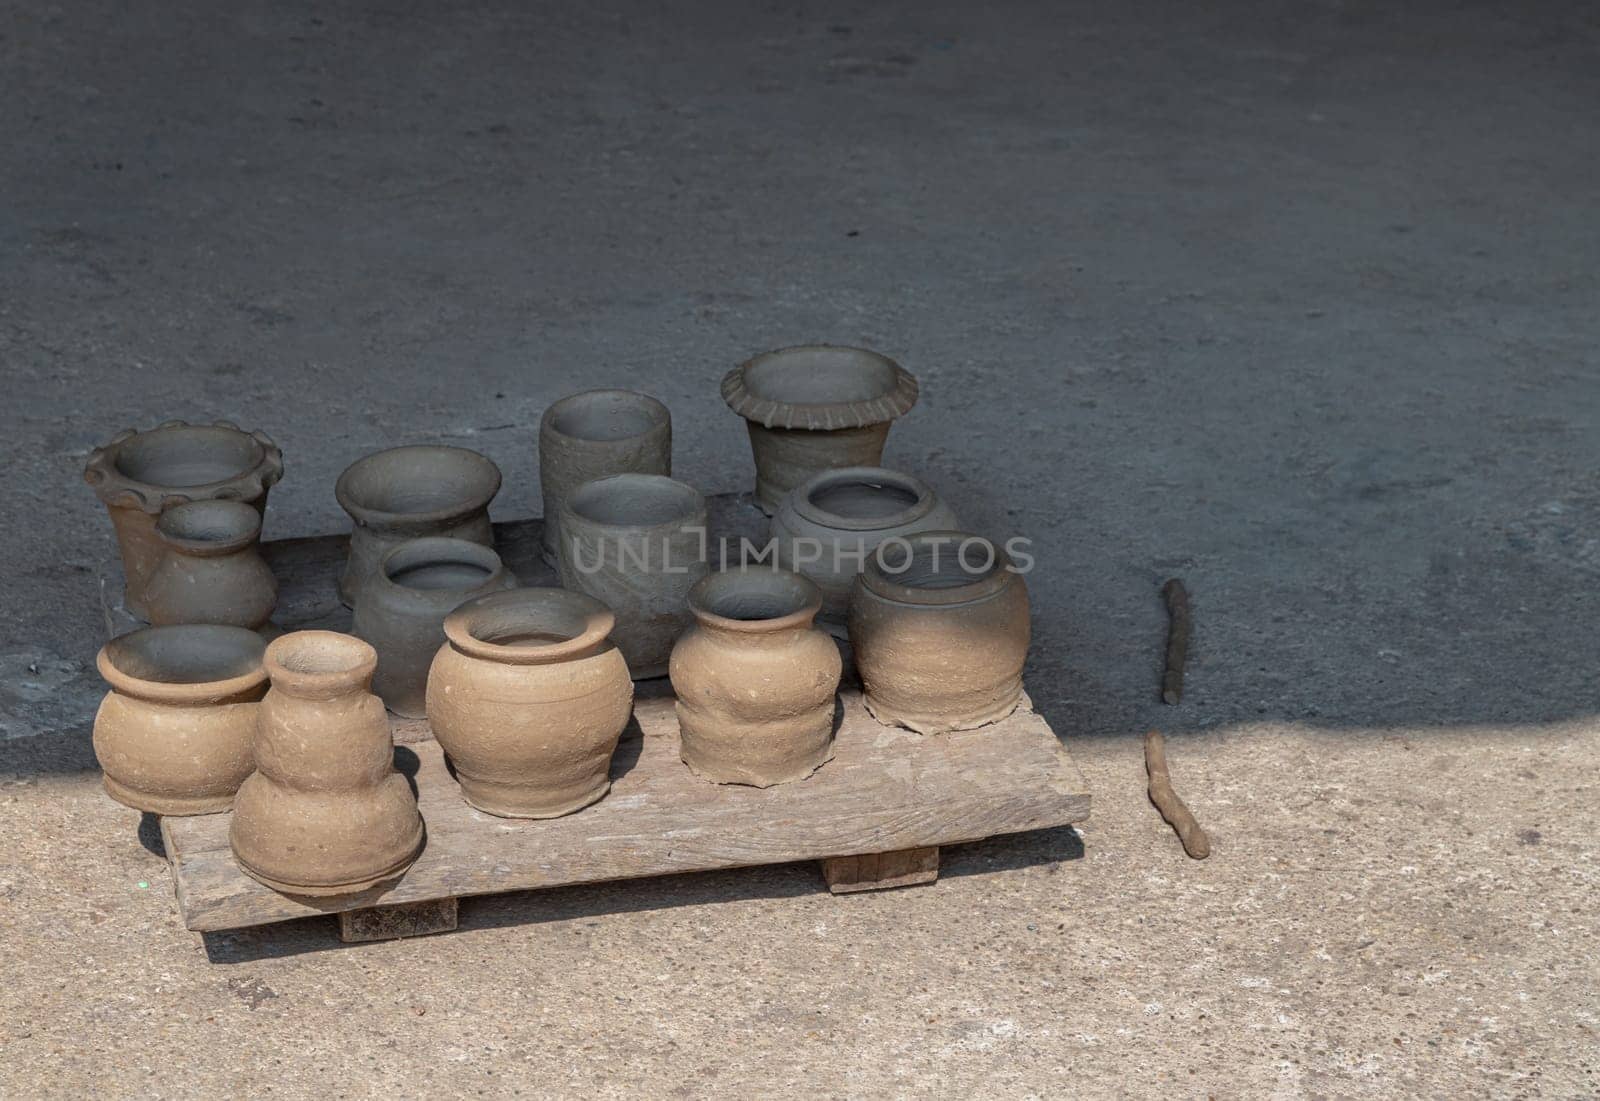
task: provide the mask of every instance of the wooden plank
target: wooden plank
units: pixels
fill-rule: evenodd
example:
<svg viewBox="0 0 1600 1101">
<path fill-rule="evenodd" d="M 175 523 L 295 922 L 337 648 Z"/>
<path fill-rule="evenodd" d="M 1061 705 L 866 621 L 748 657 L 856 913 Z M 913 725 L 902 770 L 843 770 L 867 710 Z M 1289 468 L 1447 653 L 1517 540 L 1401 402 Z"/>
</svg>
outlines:
<svg viewBox="0 0 1600 1101">
<path fill-rule="evenodd" d="M 827 858 L 821 861 L 822 874 L 831 892 L 836 894 L 887 889 L 930 883 L 937 880 L 939 865 L 939 847 L 932 846 L 900 851 Z"/>
<path fill-rule="evenodd" d="M 976 838 L 1070 824 L 1087 818 L 1090 801 L 1082 776 L 1048 726 L 1027 704 L 1005 721 L 977 730 L 930 737 L 880 725 L 865 712 L 857 692 L 847 689 L 834 759 L 806 781 L 764 789 L 712 784 L 697 779 L 680 761 L 677 727 L 671 696 L 645 696 L 637 701 L 634 722 L 613 759 L 613 789 L 605 799 L 574 815 L 547 821 L 503 820 L 471 809 L 462 799 L 437 744 L 426 740 L 396 751 L 414 770 L 429 843 L 407 876 L 384 890 L 340 898 L 306 901 L 279 895 L 238 871 L 227 844 L 228 814 L 163 820 L 183 917 L 190 930 L 215 931 L 383 905 L 675 873 L 926 848 Z"/>
<path fill-rule="evenodd" d="M 458 927 L 458 901 L 452 897 L 440 899 L 342 912 L 338 915 L 341 941 L 351 943 L 396 939 L 452 931 Z"/>
</svg>

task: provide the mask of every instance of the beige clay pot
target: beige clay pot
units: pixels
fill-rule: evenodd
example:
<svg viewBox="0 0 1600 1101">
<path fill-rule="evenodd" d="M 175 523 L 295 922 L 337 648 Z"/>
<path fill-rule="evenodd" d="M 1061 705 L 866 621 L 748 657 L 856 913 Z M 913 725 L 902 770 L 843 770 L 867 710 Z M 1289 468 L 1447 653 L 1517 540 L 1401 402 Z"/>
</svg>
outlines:
<svg viewBox="0 0 1600 1101">
<path fill-rule="evenodd" d="M 98 708 L 92 737 L 108 795 L 125 805 L 160 815 L 195 815 L 226 810 L 253 767 L 252 744 L 259 703 L 268 686 L 262 662 L 265 641 L 248 629 L 228 626 L 165 626 L 141 629 L 112 639 L 100 650 L 96 665 L 111 689 Z"/>
<path fill-rule="evenodd" d="M 1022 695 L 1022 674 L 1030 640 L 1030 616 L 1026 584 L 1004 551 L 985 539 L 962 532 L 926 532 L 884 542 L 856 579 L 849 612 L 849 635 L 868 710 L 881 722 L 931 734 L 978 727 L 1002 719 L 1016 708 Z"/>
<path fill-rule="evenodd" d="M 692 771 L 708 781 L 765 787 L 806 778 L 832 756 L 837 690 L 843 666 L 838 648 L 830 637 L 812 625 L 822 597 L 814 583 L 794 573 L 756 566 L 732 569 L 709 575 L 692 589 L 688 600 L 697 622 L 676 645 L 669 664 L 680 731 L 682 758 Z"/>
<path fill-rule="evenodd" d="M 257 769 L 238 790 L 229 836 L 236 863 L 250 876 L 282 893 L 316 897 L 361 892 L 401 876 L 423 849 L 424 829 L 412 787 L 394 767 L 394 751 L 388 718 L 381 701 L 368 690 L 376 664 L 376 652 L 360 639 L 330 631 L 299 631 L 282 636 L 268 646 L 264 660 L 272 685 L 261 705 L 254 751 Z"/>
<path fill-rule="evenodd" d="M 444 620 L 447 641 L 434 658 L 426 687 L 427 717 L 437 740 L 451 760 L 464 799 L 475 808 L 504 818 L 550 818 L 572 813 L 602 798 L 609 789 L 610 760 L 632 711 L 633 684 L 621 652 L 607 639 L 615 618 L 603 604 L 586 594 L 551 588 L 523 588 L 485 595 L 461 605 Z"/>
<path fill-rule="evenodd" d="M 148 578 L 143 593 L 148 616 L 153 624 L 220 624 L 259 629 L 266 625 L 277 603 L 277 582 L 259 551 L 261 516 L 253 507 L 238 501 L 207 500 L 180 504 L 166 510 L 156 521 L 156 533 L 164 548 L 164 554 Z"/>
<path fill-rule="evenodd" d="M 547 564 L 559 564 L 561 510 L 568 493 L 589 481 L 617 474 L 671 475 L 671 416 L 666 406 L 653 397 L 629 390 L 601 389 L 572 394 L 547 407 L 541 419 L 539 438 L 540 479 L 543 502 L 542 552 Z"/>
</svg>

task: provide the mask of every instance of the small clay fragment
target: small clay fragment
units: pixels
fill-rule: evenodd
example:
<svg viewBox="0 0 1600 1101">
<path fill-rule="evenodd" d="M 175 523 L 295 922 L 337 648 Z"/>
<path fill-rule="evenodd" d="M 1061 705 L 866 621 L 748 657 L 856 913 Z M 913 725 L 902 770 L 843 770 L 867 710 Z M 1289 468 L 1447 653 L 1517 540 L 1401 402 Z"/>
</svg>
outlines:
<svg viewBox="0 0 1600 1101">
<path fill-rule="evenodd" d="M 561 508 L 566 496 L 583 483 L 616 474 L 671 475 L 671 416 L 666 406 L 653 397 L 629 390 L 601 389 L 569 395 L 548 407 L 541 418 L 539 438 L 540 479 L 543 502 L 542 552 L 546 562 L 556 566 L 559 561 Z"/>
<path fill-rule="evenodd" d="M 206 500 L 183 503 L 167 509 L 156 521 L 156 533 L 165 550 L 143 589 L 146 613 L 153 624 L 220 624 L 259 629 L 266 625 L 277 603 L 277 581 L 258 550 L 262 517 L 252 506 L 234 500 Z"/>
<path fill-rule="evenodd" d="M 1177 833 L 1187 855 L 1194 859 L 1204 859 L 1210 855 L 1210 845 L 1208 837 L 1190 811 L 1172 788 L 1165 756 L 1164 736 L 1158 731 L 1152 730 L 1145 735 L 1144 747 L 1148 778 L 1149 797 L 1164 819 Z"/>
<path fill-rule="evenodd" d="M 1173 577 L 1165 583 L 1162 590 L 1169 613 L 1170 620 L 1164 671 L 1162 681 L 1162 699 L 1166 704 L 1175 705 L 1181 701 L 1185 666 L 1191 626 L 1188 594 L 1181 580 Z"/>
</svg>

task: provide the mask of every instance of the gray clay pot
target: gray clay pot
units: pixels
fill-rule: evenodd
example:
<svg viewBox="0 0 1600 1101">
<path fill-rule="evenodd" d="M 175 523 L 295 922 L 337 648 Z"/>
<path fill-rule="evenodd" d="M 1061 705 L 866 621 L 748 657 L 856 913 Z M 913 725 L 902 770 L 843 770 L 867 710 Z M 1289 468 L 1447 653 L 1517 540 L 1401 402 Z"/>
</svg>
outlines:
<svg viewBox="0 0 1600 1101">
<path fill-rule="evenodd" d="M 143 593 L 148 617 L 153 624 L 217 624 L 259 629 L 266 625 L 277 603 L 277 582 L 260 553 L 259 540 L 262 518 L 251 505 L 229 499 L 186 502 L 168 509 L 157 519 L 156 532 L 165 552 L 147 580 Z"/>
<path fill-rule="evenodd" d="M 555 566 L 559 559 L 561 505 L 567 494 L 582 484 L 610 475 L 630 473 L 671 476 L 671 417 L 666 406 L 654 398 L 629 390 L 606 389 L 582 392 L 562 399 L 547 408 L 541 420 L 539 443 L 541 489 L 544 507 L 542 550 L 545 561 Z"/>
</svg>

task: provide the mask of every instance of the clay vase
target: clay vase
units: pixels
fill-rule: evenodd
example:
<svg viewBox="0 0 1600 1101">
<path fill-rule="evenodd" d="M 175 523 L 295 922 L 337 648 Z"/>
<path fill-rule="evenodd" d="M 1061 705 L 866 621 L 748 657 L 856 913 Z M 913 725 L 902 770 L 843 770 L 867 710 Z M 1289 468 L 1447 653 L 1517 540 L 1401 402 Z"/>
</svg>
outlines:
<svg viewBox="0 0 1600 1101">
<path fill-rule="evenodd" d="M 779 566 L 808 576 L 822 590 L 823 600 L 817 623 L 837 637 L 843 637 L 853 582 L 869 555 L 885 539 L 927 530 L 951 530 L 958 526 L 956 516 L 925 483 L 915 477 L 879 467 L 851 467 L 819 472 L 785 496 L 772 520 L 771 533 Z"/>
<path fill-rule="evenodd" d="M 421 537 L 451 537 L 490 546 L 495 542 L 487 507 L 501 487 L 501 470 L 489 458 L 469 449 L 439 445 L 401 446 L 369 455 L 349 466 L 336 481 L 336 499 L 353 521 L 347 565 L 339 582 L 340 600 L 354 609 L 363 586 L 378 571 L 383 555 L 401 543 Z"/>
<path fill-rule="evenodd" d="M 572 490 L 587 482 L 610 475 L 629 473 L 671 476 L 671 416 L 666 406 L 654 398 L 629 390 L 603 389 L 571 394 L 548 407 L 541 418 L 539 441 L 540 479 L 544 510 L 542 549 L 544 560 L 553 566 L 559 563 L 561 503 Z"/>
<path fill-rule="evenodd" d="M 227 811 L 238 788 L 253 769 L 252 743 L 259 703 L 268 686 L 262 658 L 266 643 L 259 634 L 241 627 L 207 625 L 147 627 L 113 639 L 98 652 L 97 667 L 112 688 L 99 707 L 94 723 L 93 743 L 107 793 L 119 803 L 150 813 L 177 816 Z"/>
<path fill-rule="evenodd" d="M 609 762 L 632 711 L 633 687 L 623 655 L 607 638 L 615 620 L 611 612 L 590 596 L 561 589 L 525 588 L 490 594 L 468 601 L 445 618 L 446 641 L 433 660 L 427 686 L 427 715 L 435 737 L 453 765 L 464 799 L 473 807 L 498 817 L 554 818 L 576 811 L 602 798 L 610 788 Z"/>
<path fill-rule="evenodd" d="M 443 621 L 452 610 L 473 597 L 517 586 L 517 581 L 491 548 L 460 539 L 432 537 L 403 542 L 384 555 L 380 568 L 362 588 L 354 613 L 352 634 L 373 646 L 379 656 L 372 686 L 390 711 L 405 717 L 419 718 L 426 714 L 425 693 L 430 665 L 445 639 Z"/>
<path fill-rule="evenodd" d="M 890 358 L 871 351 L 843 346 L 805 345 L 763 353 L 727 373 L 721 385 L 722 396 L 731 409 L 746 419 L 756 467 L 755 503 L 771 516 L 786 493 L 823 469 L 879 465 L 890 424 L 913 407 L 919 394 L 916 379 Z"/>
<path fill-rule="evenodd" d="M 232 500 L 204 500 L 180 504 L 166 510 L 156 521 L 156 534 L 165 551 L 145 583 L 144 600 L 148 617 L 153 624 L 224 624 L 257 630 L 266 625 L 277 603 L 277 581 L 259 552 L 262 517 L 252 506 Z"/>
<path fill-rule="evenodd" d="M 665 676 L 673 645 L 692 619 L 686 598 L 693 585 L 707 573 L 707 512 L 705 498 L 691 486 L 660 475 L 625 474 L 590 481 L 570 492 L 561 505 L 560 579 L 563 587 L 592 595 L 612 610 L 617 618 L 610 637 L 621 652 L 635 680 Z"/>
<path fill-rule="evenodd" d="M 835 641 L 812 625 L 822 597 L 814 583 L 794 573 L 751 565 L 709 575 L 691 590 L 689 601 L 696 623 L 679 641 L 671 656 L 670 671 L 680 731 L 682 759 L 695 774 L 709 781 L 765 787 L 806 778 L 832 756 L 835 698 L 843 667 Z"/>
<path fill-rule="evenodd" d="M 1017 707 L 1022 693 L 1022 674 L 1030 639 L 1030 616 L 1026 583 L 1005 552 L 986 539 L 965 532 L 924 532 L 881 544 L 856 580 L 848 617 L 849 635 L 868 710 L 881 722 L 928 734 L 979 727 L 1003 719 Z"/>
<path fill-rule="evenodd" d="M 424 845 L 424 827 L 411 786 L 394 767 L 394 750 L 387 716 L 380 700 L 368 691 L 378 656 L 368 644 L 343 633 L 315 630 L 285 634 L 266 647 L 265 664 L 272 686 L 260 706 L 254 749 L 256 768 L 239 789 L 230 828 L 230 843 L 238 866 L 250 876 L 282 893 L 315 897 L 360 892 L 400 876 L 415 860 Z"/>
<path fill-rule="evenodd" d="M 90 454 L 83 475 L 107 509 L 117 534 L 125 578 L 125 605 L 135 616 L 150 618 L 144 595 L 145 584 L 164 554 L 164 548 L 155 531 L 156 520 L 165 508 L 188 501 L 219 499 L 240 501 L 263 513 L 269 489 L 283 477 L 282 451 L 263 432 L 245 432 L 226 420 L 200 426 L 173 419 L 149 431 L 126 430 Z"/>
</svg>

